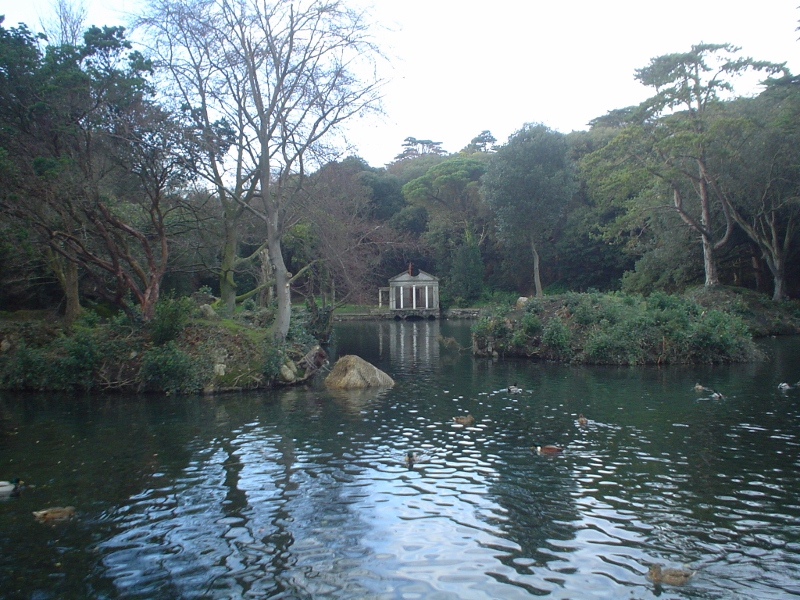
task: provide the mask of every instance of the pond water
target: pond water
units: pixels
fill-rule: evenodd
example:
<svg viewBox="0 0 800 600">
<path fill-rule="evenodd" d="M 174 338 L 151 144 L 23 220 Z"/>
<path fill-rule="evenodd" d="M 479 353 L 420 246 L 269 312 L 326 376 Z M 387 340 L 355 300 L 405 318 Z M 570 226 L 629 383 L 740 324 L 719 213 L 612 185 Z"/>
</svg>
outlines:
<svg viewBox="0 0 800 600">
<path fill-rule="evenodd" d="M 770 360 L 756 365 L 624 368 L 562 366 L 518 360 L 475 359 L 466 351 L 440 349 L 439 336 L 451 337 L 464 348 L 469 345 L 469 322 L 338 323 L 331 355 L 358 354 L 393 376 L 397 386 L 380 392 L 332 392 L 319 385 L 263 392 L 197 398 L 128 397 L 0 396 L 0 479 L 23 478 L 29 485 L 22 497 L 0 502 L 0 598 L 531 598 L 783 598 L 800 595 L 800 388 L 780 391 L 777 384 L 800 380 L 800 338 L 766 340 Z M 653 563 L 697 571 L 682 587 L 657 586 L 645 577 Z M 76 506 L 76 518 L 52 525 L 35 522 L 31 512 L 47 506 Z M 565 451 L 555 456 L 538 456 L 530 447 L 558 443 Z M 722 400 L 692 389 L 697 381 L 726 395 Z M 457 426 L 451 417 L 472 414 L 471 426 Z M 402 460 L 409 450 L 420 459 L 409 469 Z M 504 389 L 513 382 L 524 390 L 514 395 Z M 589 419 L 584 427 L 577 423 L 580 412 Z"/>
</svg>

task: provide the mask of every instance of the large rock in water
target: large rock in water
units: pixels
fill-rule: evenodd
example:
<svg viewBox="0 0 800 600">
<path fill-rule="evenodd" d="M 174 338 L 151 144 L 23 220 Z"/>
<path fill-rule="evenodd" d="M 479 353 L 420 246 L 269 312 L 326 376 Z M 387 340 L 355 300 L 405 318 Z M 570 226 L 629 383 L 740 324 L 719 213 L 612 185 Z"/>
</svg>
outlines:
<svg viewBox="0 0 800 600">
<path fill-rule="evenodd" d="M 346 355 L 337 360 L 330 374 L 325 380 L 326 386 L 338 389 L 346 389 L 378 387 L 392 387 L 394 383 L 393 379 L 387 374 L 356 355 Z"/>
</svg>

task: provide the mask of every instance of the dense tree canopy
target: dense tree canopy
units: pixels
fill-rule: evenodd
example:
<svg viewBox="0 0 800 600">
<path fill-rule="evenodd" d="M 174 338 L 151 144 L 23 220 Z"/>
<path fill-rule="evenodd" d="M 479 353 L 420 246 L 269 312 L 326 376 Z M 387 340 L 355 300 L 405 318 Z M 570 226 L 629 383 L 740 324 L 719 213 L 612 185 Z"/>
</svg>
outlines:
<svg viewBox="0 0 800 600">
<path fill-rule="evenodd" d="M 565 135 L 540 124 L 525 124 L 503 144 L 485 129 L 454 155 L 432 139 L 406 137 L 392 163 L 376 168 L 357 157 L 341 158 L 333 144 L 338 127 L 353 115 L 378 106 L 381 83 L 367 67 L 381 55 L 367 18 L 343 2 L 230 2 L 226 0 L 152 0 L 139 19 L 149 56 L 134 52 L 122 29 L 90 27 L 76 36 L 83 18 L 65 3 L 46 39 L 24 27 L 0 29 L 0 298 L 16 305 L 63 305 L 67 320 L 73 320 L 87 301 L 113 303 L 132 316 L 150 318 L 164 286 L 188 294 L 206 283 L 221 298 L 216 308 L 229 313 L 246 299 L 273 307 L 275 337 L 281 341 L 290 330 L 292 295 L 329 306 L 346 300 L 371 302 L 379 286 L 410 262 L 441 277 L 444 304 L 471 304 L 501 294 L 618 288 L 645 293 L 721 283 L 767 290 L 771 276 L 774 300 L 799 295 L 798 222 L 800 215 L 800 85 L 782 66 L 741 57 L 737 48 L 726 44 L 697 44 L 687 52 L 655 57 L 634 76 L 654 93 L 639 106 L 618 108 L 594 120 L 589 130 Z M 738 99 L 733 92 L 737 77 L 747 71 L 774 76 L 759 96 Z"/>
<path fill-rule="evenodd" d="M 534 277 L 536 296 L 542 296 L 543 292 L 539 271 L 540 249 L 548 240 L 559 221 L 565 214 L 576 188 L 574 165 L 569 155 L 566 136 L 541 125 L 527 125 L 512 136 L 507 144 L 500 148 L 493 156 L 483 181 L 483 193 L 486 201 L 496 215 L 499 237 L 510 245 L 520 242 L 528 245 L 534 260 Z"/>
</svg>

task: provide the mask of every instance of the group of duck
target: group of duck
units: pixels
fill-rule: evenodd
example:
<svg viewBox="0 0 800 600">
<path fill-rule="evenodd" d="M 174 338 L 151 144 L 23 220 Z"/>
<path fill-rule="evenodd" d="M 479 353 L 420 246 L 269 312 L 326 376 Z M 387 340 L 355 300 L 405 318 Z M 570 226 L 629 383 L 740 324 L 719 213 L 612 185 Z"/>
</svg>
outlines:
<svg viewBox="0 0 800 600">
<path fill-rule="evenodd" d="M 66 520 L 72 518 L 76 512 L 75 508 L 71 506 L 65 507 L 53 507 L 37 511 L 33 511 L 33 516 L 40 522 L 54 522 Z M 0 499 L 4 500 L 21 496 L 25 486 L 23 481 L 18 478 L 14 478 L 9 481 L 0 481 Z"/>
<path fill-rule="evenodd" d="M 716 399 L 725 399 L 725 396 L 721 393 L 711 388 L 704 386 L 699 383 L 695 383 L 694 390 L 698 392 L 710 392 L 710 397 Z M 783 391 L 787 391 L 795 387 L 800 387 L 800 381 L 794 386 L 786 382 L 782 382 L 777 386 L 779 390 Z"/>
<path fill-rule="evenodd" d="M 675 586 L 684 584 L 694 575 L 694 571 L 680 568 L 666 568 L 659 564 L 653 564 L 649 569 L 647 577 L 656 585 L 665 584 Z M 541 455 L 556 455 L 563 452 L 563 448 L 555 445 L 535 445 L 531 448 Z M 423 460 L 420 455 L 409 450 L 404 458 L 405 465 L 410 469 Z M 464 426 L 471 426 L 475 420 L 471 414 L 454 416 L 452 419 L 454 424 Z M 578 426 L 583 427 L 588 426 L 588 419 L 580 412 L 577 420 Z M 507 389 L 511 393 L 519 393 L 523 391 L 514 384 Z"/>
<path fill-rule="evenodd" d="M 563 447 L 555 445 L 534 445 L 531 447 L 538 455 L 555 455 L 563 452 Z M 455 425 L 464 426 L 468 427 L 474 424 L 475 419 L 471 414 L 454 416 L 452 420 Z M 410 469 L 416 464 L 421 462 L 421 456 L 412 451 L 408 451 L 404 458 L 405 465 Z M 519 387 L 515 383 L 508 386 L 506 389 L 509 393 L 515 394 L 522 393 L 523 389 Z M 578 417 L 577 422 L 580 427 L 584 427 L 588 425 L 588 419 L 581 413 Z"/>
</svg>

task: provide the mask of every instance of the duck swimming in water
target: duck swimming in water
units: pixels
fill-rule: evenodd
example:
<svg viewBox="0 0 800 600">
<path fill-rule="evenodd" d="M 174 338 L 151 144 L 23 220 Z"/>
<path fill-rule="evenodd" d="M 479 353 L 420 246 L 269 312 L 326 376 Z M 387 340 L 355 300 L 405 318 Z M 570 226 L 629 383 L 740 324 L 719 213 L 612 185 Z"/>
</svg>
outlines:
<svg viewBox="0 0 800 600">
<path fill-rule="evenodd" d="M 578 424 L 580 427 L 584 427 L 588 425 L 588 420 L 581 412 L 578 417 Z"/>
<path fill-rule="evenodd" d="M 778 385 L 778 389 L 785 391 L 791 389 L 792 386 L 789 384 L 785 382 L 783 382 Z"/>
<path fill-rule="evenodd" d="M 467 414 L 469 415 L 463 416 L 464 415 L 454 416 L 453 419 L 454 423 L 456 424 L 468 426 L 474 424 L 474 418 L 471 414 Z"/>
<path fill-rule="evenodd" d="M 725 396 L 721 393 L 717 391 L 711 389 L 711 393 L 710 397 L 716 399 L 725 399 Z"/>
<path fill-rule="evenodd" d="M 53 507 L 33 512 L 34 517 L 40 522 L 60 521 L 70 519 L 75 515 L 76 509 L 70 505 L 66 507 Z"/>
<path fill-rule="evenodd" d="M 536 445 L 534 448 L 537 454 L 544 455 L 549 455 L 558 454 L 563 452 L 563 448 L 555 445 L 548 445 L 540 446 Z"/>
<path fill-rule="evenodd" d="M 412 451 L 408 451 L 404 458 L 404 462 L 406 466 L 410 469 L 412 469 L 414 465 L 418 462 L 419 458 L 417 454 Z"/>
<path fill-rule="evenodd" d="M 695 572 L 687 569 L 667 568 L 662 568 L 661 564 L 656 564 L 649 567 L 648 578 L 657 584 L 663 583 L 669 585 L 683 585 L 693 576 Z"/>
<path fill-rule="evenodd" d="M 711 389 L 704 386 L 699 383 L 696 383 L 693 389 L 698 392 L 711 391 L 713 391 Z"/>
<path fill-rule="evenodd" d="M 508 392 L 514 394 L 518 393 L 522 393 L 522 388 L 518 387 L 516 383 L 516 382 L 513 384 L 508 386 L 507 389 Z"/>
<path fill-rule="evenodd" d="M 16 497 L 21 494 L 23 481 L 18 478 L 14 478 L 9 481 L 0 481 L 0 498 Z"/>
</svg>

